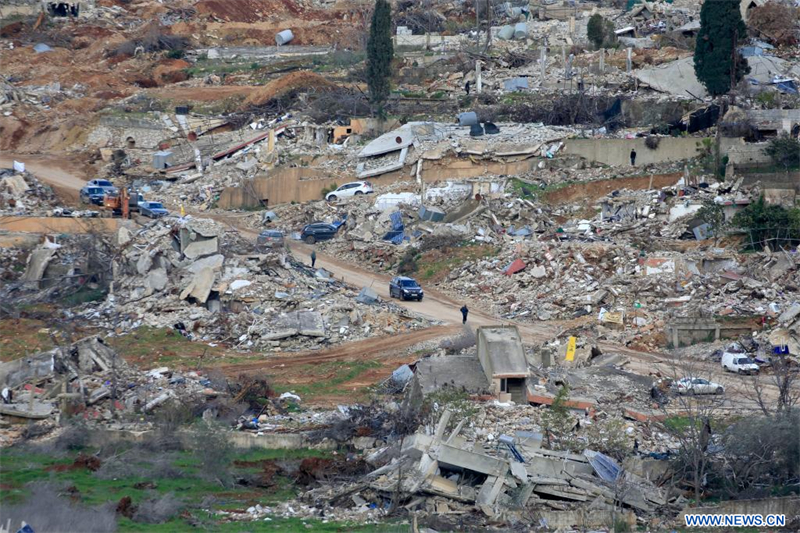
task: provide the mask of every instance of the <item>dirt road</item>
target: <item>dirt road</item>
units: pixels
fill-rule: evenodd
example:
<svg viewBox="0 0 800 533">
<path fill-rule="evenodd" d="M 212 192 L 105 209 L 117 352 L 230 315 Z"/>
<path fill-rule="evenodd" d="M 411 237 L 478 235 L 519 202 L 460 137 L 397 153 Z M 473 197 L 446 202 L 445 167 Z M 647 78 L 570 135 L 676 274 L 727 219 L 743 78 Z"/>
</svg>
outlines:
<svg viewBox="0 0 800 533">
<path fill-rule="evenodd" d="M 12 168 L 14 160 L 25 163 L 26 170 L 34 174 L 39 180 L 52 186 L 58 195 L 67 202 L 78 202 L 78 193 L 88 180 L 86 170 L 81 163 L 74 159 L 63 156 L 17 154 L 1 153 L 0 158 L 0 167 Z"/>
<path fill-rule="evenodd" d="M 458 302 L 439 292 L 423 287 L 425 294 L 422 302 L 390 299 L 388 287 L 391 276 L 372 273 L 318 251 L 316 266 L 329 271 L 338 279 L 357 287 L 371 287 L 383 299 L 392 301 L 420 315 L 452 325 L 461 324 L 462 318 L 460 311 L 463 302 Z M 524 340 L 531 343 L 538 342 L 551 337 L 554 333 L 554 328 L 528 324 L 518 324 L 512 321 L 505 321 L 473 307 L 468 313 L 468 324 L 475 328 L 480 326 L 504 324 L 515 324 L 519 327 Z M 296 259 L 310 264 L 310 256 L 313 246 L 293 241 L 290 246 Z"/>
</svg>

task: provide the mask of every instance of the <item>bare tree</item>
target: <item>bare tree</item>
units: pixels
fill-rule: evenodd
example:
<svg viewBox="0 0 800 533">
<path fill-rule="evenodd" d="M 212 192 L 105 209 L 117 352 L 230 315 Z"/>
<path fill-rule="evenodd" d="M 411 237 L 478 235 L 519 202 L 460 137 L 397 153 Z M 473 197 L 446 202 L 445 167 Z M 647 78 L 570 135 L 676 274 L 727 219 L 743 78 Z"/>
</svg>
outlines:
<svg viewBox="0 0 800 533">
<path fill-rule="evenodd" d="M 752 379 L 750 389 L 744 393 L 756 403 L 763 414 L 768 417 L 788 416 L 800 400 L 800 383 L 798 379 L 799 374 L 791 365 L 785 356 L 772 356 L 771 365 L 768 370 L 763 373 L 759 372 Z"/>
<path fill-rule="evenodd" d="M 721 386 L 717 394 L 700 394 L 704 385 L 694 380 L 705 380 L 705 373 L 698 362 L 686 359 L 680 359 L 676 357 L 671 364 L 671 372 L 674 384 L 679 380 L 689 380 L 688 387 L 680 391 L 673 386 L 672 401 L 662 406 L 665 417 L 660 423 L 663 430 L 677 440 L 679 446 L 678 455 L 674 463 L 674 469 L 679 481 L 691 487 L 696 501 L 700 500 L 710 464 L 710 450 L 714 433 L 713 424 L 725 400 Z"/>
</svg>

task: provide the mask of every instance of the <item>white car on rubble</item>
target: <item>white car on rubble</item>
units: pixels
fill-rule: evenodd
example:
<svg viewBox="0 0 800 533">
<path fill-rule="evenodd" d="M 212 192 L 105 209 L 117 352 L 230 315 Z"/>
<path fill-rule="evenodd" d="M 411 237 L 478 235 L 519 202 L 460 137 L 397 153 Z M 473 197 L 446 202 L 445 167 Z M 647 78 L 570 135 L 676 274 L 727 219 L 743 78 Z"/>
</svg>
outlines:
<svg viewBox="0 0 800 533">
<path fill-rule="evenodd" d="M 724 352 L 721 359 L 721 364 L 724 369 L 730 372 L 735 372 L 741 374 L 758 374 L 760 369 L 759 365 L 745 353 L 731 352 Z"/>
<path fill-rule="evenodd" d="M 325 197 L 326 201 L 335 202 L 343 198 L 366 194 L 371 194 L 374 192 L 371 184 L 366 181 L 358 181 L 344 184 L 335 190 L 329 193 Z"/>
<path fill-rule="evenodd" d="M 690 378 L 686 377 L 675 381 L 672 386 L 677 393 L 683 395 L 687 394 L 691 395 L 710 394 L 715 394 L 719 395 L 724 394 L 724 387 L 717 383 L 700 378 Z"/>
</svg>

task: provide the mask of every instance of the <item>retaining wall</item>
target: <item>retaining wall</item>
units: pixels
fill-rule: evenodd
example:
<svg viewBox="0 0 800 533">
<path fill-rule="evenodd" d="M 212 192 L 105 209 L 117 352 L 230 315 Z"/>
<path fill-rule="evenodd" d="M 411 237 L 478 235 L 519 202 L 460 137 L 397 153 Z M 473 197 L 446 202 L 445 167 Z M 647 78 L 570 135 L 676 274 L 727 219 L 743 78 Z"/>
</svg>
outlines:
<svg viewBox="0 0 800 533">
<path fill-rule="evenodd" d="M 565 141 L 564 153 L 580 156 L 590 161 L 602 163 L 611 166 L 629 166 L 631 148 L 637 151 L 636 166 L 672 161 L 678 161 L 690 159 L 699 156 L 703 138 L 697 137 L 661 137 L 657 148 L 653 150 L 645 146 L 645 138 L 627 139 L 574 139 Z M 737 138 L 721 138 L 721 154 L 725 155 L 730 147 L 741 145 L 741 140 Z"/>
</svg>

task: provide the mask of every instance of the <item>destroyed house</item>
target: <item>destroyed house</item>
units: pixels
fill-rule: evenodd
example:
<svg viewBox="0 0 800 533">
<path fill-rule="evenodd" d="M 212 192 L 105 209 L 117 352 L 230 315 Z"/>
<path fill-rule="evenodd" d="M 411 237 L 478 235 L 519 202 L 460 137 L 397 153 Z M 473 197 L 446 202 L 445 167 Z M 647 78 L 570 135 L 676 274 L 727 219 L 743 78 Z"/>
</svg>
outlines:
<svg viewBox="0 0 800 533">
<path fill-rule="evenodd" d="M 511 400 L 517 403 L 527 403 L 527 379 L 530 373 L 526 360 L 520 335 L 516 326 L 488 326 L 478 328 L 477 339 L 477 347 L 478 357 L 484 372 L 490 384 L 490 390 L 499 397 L 501 401 Z"/>
<path fill-rule="evenodd" d="M 800 110 L 796 109 L 760 109 L 760 110 L 747 110 L 747 118 L 762 136 L 769 137 L 774 137 L 783 134 L 787 134 L 797 136 L 800 132 Z"/>
</svg>

